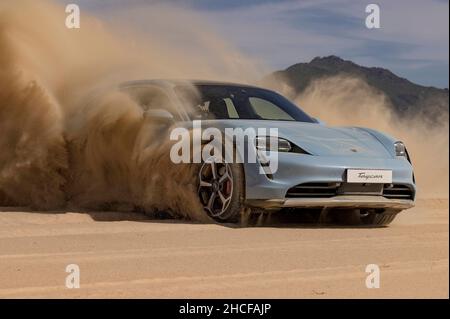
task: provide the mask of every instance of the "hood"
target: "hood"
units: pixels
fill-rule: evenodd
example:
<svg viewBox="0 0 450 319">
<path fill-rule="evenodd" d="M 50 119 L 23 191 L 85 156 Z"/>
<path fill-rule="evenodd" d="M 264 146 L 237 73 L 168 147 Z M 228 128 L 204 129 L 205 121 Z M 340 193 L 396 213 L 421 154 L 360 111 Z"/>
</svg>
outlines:
<svg viewBox="0 0 450 319">
<path fill-rule="evenodd" d="M 312 155 L 323 156 L 370 157 L 371 158 L 392 158 L 392 156 L 383 144 L 373 135 L 363 129 L 351 127 L 330 127 L 319 124 L 298 122 L 282 121 L 246 120 L 212 120 L 210 121 L 202 121 L 202 127 L 205 128 L 209 126 L 218 127 L 219 129 L 239 127 L 245 129 L 250 127 L 255 128 L 265 128 L 268 133 L 270 128 L 277 128 L 279 137 L 286 139 L 300 147 Z"/>
</svg>

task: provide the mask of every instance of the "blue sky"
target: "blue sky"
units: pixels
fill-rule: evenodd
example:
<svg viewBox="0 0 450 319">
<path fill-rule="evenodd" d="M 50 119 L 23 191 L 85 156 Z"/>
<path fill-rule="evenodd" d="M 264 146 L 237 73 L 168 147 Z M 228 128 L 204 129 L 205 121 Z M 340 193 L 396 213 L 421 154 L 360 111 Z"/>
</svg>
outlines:
<svg viewBox="0 0 450 319">
<path fill-rule="evenodd" d="M 176 6 L 200 11 L 208 22 L 228 41 L 245 53 L 262 61 L 274 70 L 283 69 L 295 63 L 308 61 L 317 56 L 336 55 L 363 65 L 384 67 L 416 83 L 429 86 L 449 87 L 449 0 L 382 0 L 378 1 L 340 0 L 172 0 L 165 0 Z M 162 0 L 79 0 L 74 1 L 94 12 L 108 7 L 121 8 L 119 7 L 154 3 Z M 377 3 L 381 10 L 381 29 L 366 29 L 365 24 L 365 6 L 370 3 Z"/>
</svg>

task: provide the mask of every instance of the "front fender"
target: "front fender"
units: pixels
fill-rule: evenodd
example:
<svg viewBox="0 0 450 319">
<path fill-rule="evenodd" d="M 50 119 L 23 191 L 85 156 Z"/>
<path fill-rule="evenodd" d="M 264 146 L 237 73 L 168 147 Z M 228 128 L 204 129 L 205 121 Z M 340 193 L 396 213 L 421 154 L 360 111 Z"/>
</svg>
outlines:
<svg viewBox="0 0 450 319">
<path fill-rule="evenodd" d="M 389 135 L 373 129 L 362 127 L 353 127 L 356 129 L 360 129 L 358 130 L 364 131 L 370 134 L 380 142 L 386 149 L 393 158 L 397 157 L 396 156 L 395 150 L 394 143 L 399 141 L 399 139 L 397 139 Z"/>
</svg>

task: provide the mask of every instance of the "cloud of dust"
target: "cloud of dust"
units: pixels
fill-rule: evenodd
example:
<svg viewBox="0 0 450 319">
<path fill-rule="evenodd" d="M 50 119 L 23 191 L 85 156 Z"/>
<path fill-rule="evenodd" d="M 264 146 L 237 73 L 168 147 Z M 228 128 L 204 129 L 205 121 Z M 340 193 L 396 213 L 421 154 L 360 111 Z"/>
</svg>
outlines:
<svg viewBox="0 0 450 319">
<path fill-rule="evenodd" d="M 361 79 L 342 75 L 319 79 L 310 84 L 303 93 L 295 98 L 295 102 L 311 115 L 324 121 L 327 125 L 344 126 L 359 126 L 372 128 L 389 134 L 404 142 L 411 157 L 415 171 L 419 197 L 448 197 L 449 174 L 449 155 L 448 114 L 442 114 L 437 118 L 437 122 L 431 123 L 421 115 L 402 119 L 392 112 L 389 99 L 383 94 L 377 91 Z M 284 90 L 288 93 L 289 87 L 284 85 Z M 430 100 L 429 108 L 435 107 Z"/>
<path fill-rule="evenodd" d="M 131 98 L 117 90 L 108 88 L 121 81 L 147 78 L 210 78 L 246 81 L 259 75 L 256 67 L 209 30 L 194 13 L 161 5 L 146 6 L 119 13 L 109 13 L 112 23 L 88 15 L 81 7 L 81 29 L 67 29 L 64 24 L 66 17 L 64 7 L 49 1 L 22 0 L 0 4 L 0 201 L 44 209 L 52 209 L 65 206 L 100 208 L 106 203 L 125 202 L 144 208 L 148 211 L 165 210 L 174 214 L 198 220 L 204 218 L 196 194 L 196 176 L 194 167 L 175 165 L 170 162 L 168 137 L 159 135 L 158 124 L 149 122 L 142 110 Z M 91 99 L 94 91 L 104 92 Z M 189 47 L 187 41 L 193 41 Z"/>
<path fill-rule="evenodd" d="M 145 117 L 142 109 L 127 95 L 110 87 L 122 81 L 149 78 L 201 78 L 253 82 L 261 77 L 263 69 L 236 51 L 212 32 L 197 13 L 164 5 L 134 7 L 125 12 L 108 12 L 102 21 L 82 11 L 81 29 L 67 29 L 64 24 L 66 17 L 63 7 L 50 1 L 19 0 L 0 4 L 0 205 L 27 205 L 42 209 L 52 209 L 68 206 L 101 209 L 107 205 L 124 203 L 143 208 L 149 212 L 164 210 L 178 216 L 205 221 L 196 193 L 196 166 L 172 164 L 169 157 L 170 142 L 167 135 L 162 135 L 159 125 Z M 359 79 L 338 76 L 315 81 L 296 100 L 306 111 L 332 125 L 366 126 L 386 132 L 405 142 L 415 167 L 420 196 L 448 197 L 448 116 L 440 124 L 431 126 L 419 117 L 412 119 L 399 119 L 391 113 L 388 100 Z"/>
</svg>

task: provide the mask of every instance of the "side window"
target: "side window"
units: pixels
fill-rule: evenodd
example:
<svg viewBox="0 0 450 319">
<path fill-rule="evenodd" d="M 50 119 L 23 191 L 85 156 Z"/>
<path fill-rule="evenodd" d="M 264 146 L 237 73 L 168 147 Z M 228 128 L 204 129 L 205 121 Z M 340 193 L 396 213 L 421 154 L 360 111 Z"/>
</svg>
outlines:
<svg viewBox="0 0 450 319">
<path fill-rule="evenodd" d="M 231 119 L 238 119 L 239 117 L 239 115 L 231 99 L 229 98 L 225 98 L 224 100 L 226 104 L 228 113 L 228 117 Z"/>
<path fill-rule="evenodd" d="M 203 118 L 208 119 L 235 119 L 239 118 L 239 116 L 231 98 L 217 98 L 213 99 L 209 99 L 194 107 L 202 114 Z"/>
<path fill-rule="evenodd" d="M 289 120 L 291 121 L 295 119 L 287 113 L 278 106 L 269 101 L 256 97 L 250 97 L 249 100 L 250 104 L 254 111 L 261 119 L 270 120 Z"/>
<path fill-rule="evenodd" d="M 176 115 L 175 109 L 171 103 L 169 98 L 164 92 L 164 91 L 158 88 L 149 86 L 136 87 L 128 88 L 126 90 L 135 101 L 137 101 L 144 111 L 152 110 L 157 109 L 163 109 L 169 111 L 172 115 Z"/>
</svg>

